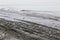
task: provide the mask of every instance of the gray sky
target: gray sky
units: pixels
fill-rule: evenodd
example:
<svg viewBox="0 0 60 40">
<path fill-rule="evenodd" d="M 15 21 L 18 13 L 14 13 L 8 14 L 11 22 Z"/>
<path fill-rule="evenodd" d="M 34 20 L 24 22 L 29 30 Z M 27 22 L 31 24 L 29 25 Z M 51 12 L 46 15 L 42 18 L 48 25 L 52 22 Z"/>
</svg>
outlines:
<svg viewBox="0 0 60 40">
<path fill-rule="evenodd" d="M 30 10 L 28 9 L 33 10 L 37 10 L 50 11 L 60 11 L 60 0 L 0 0 L 0 7 L 9 7 L 16 8 L 20 9 L 18 8 L 23 9 L 27 9 Z"/>
</svg>

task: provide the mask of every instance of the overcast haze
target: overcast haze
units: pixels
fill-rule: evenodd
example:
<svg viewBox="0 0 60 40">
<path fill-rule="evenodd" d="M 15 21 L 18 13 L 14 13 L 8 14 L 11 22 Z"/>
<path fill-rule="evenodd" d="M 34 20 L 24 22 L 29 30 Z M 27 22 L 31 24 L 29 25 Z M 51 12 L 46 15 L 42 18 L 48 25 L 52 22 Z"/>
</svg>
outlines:
<svg viewBox="0 0 60 40">
<path fill-rule="evenodd" d="M 9 7 L 21 9 L 32 10 L 37 10 L 50 11 L 60 11 L 60 0 L 0 0 L 0 7 Z"/>
</svg>

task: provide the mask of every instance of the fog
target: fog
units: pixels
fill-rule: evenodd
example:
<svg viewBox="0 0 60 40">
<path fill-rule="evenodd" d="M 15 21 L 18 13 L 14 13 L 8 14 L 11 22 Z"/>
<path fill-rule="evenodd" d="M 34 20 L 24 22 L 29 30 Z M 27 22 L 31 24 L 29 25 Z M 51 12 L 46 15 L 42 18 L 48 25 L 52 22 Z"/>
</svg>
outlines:
<svg viewBox="0 0 60 40">
<path fill-rule="evenodd" d="M 22 9 L 29 10 L 34 10 L 47 11 L 60 11 L 60 0 L 0 0 L 0 9 L 1 7 L 5 7 L 8 8 L 6 7 L 11 8 L 16 8 L 20 10 Z"/>
</svg>

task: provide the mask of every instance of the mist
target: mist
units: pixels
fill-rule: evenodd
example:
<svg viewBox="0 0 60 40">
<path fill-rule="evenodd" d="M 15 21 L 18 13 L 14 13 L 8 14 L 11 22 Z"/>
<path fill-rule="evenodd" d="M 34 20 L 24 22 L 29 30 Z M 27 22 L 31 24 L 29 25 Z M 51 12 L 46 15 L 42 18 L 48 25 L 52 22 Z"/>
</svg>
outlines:
<svg viewBox="0 0 60 40">
<path fill-rule="evenodd" d="M 60 11 L 60 0 L 0 0 L 0 8 L 4 8 L 2 7 L 9 8 L 15 8 L 21 10 L 21 9 L 24 10 L 22 9 L 27 10 L 33 10 L 46 11 Z"/>
</svg>

